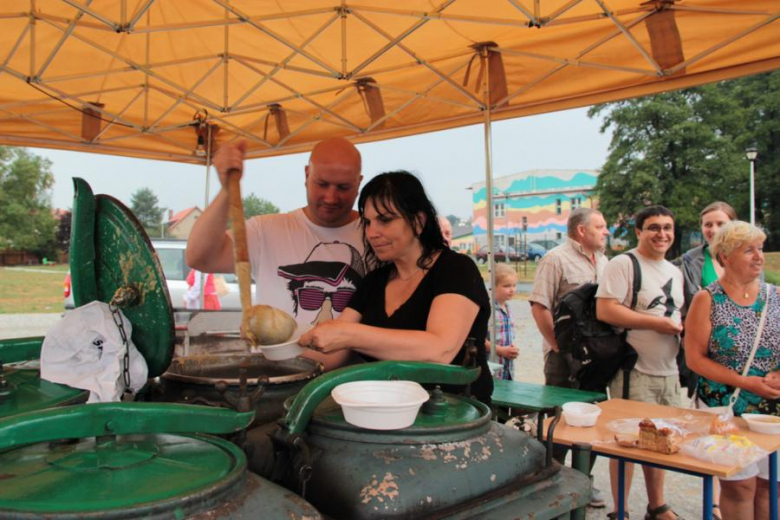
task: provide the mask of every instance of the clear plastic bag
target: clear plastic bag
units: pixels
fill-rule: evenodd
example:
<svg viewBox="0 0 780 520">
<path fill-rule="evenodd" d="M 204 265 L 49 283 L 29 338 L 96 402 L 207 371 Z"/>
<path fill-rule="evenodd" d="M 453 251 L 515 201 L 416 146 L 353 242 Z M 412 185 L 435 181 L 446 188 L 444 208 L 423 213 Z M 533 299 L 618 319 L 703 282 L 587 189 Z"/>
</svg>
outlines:
<svg viewBox="0 0 780 520">
<path fill-rule="evenodd" d="M 767 451 L 753 443 L 747 437 L 736 435 L 708 435 L 692 439 L 682 444 L 681 449 L 682 453 L 700 460 L 726 466 L 737 466 L 741 468 L 768 456 Z"/>
<path fill-rule="evenodd" d="M 681 437 L 684 437 L 690 434 L 697 433 L 706 433 L 700 424 L 693 420 L 687 420 L 683 418 L 653 418 L 652 421 L 658 429 L 667 428 L 671 430 Z M 638 435 L 639 431 L 639 423 L 644 419 L 640 418 L 629 418 L 625 419 L 616 419 L 611 421 L 606 424 L 607 428 L 614 433 L 622 435 Z"/>
</svg>

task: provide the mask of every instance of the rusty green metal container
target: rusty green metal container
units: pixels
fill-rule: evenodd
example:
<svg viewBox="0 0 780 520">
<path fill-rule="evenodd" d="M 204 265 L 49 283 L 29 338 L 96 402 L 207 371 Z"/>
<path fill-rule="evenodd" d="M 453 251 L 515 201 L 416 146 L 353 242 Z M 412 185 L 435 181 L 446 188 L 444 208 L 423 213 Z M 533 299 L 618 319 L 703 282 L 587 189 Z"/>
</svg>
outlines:
<svg viewBox="0 0 780 520">
<path fill-rule="evenodd" d="M 546 451 L 540 442 L 526 434 L 493 422 L 488 406 L 468 398 L 434 392 L 430 401 L 424 406 L 411 427 L 392 431 L 376 431 L 357 427 L 346 423 L 341 409 L 328 395 L 337 385 L 348 381 L 400 379 L 424 383 L 467 384 L 475 378 L 475 371 L 450 366 L 421 363 L 380 362 L 333 371 L 310 383 L 295 399 L 281 428 L 271 435 L 277 457 L 271 473 L 288 487 L 300 493 L 322 513 L 334 518 L 353 519 L 482 518 L 557 518 L 587 504 L 590 494 L 590 481 L 584 474 L 547 461 Z"/>
<path fill-rule="evenodd" d="M 16 519 L 38 518 L 57 519 L 93 518 L 108 519 L 142 518 L 157 519 L 228 519 L 251 518 L 285 519 L 322 518 L 312 506 L 282 488 L 247 472 L 245 454 L 230 442 L 199 432 L 228 434 L 243 430 L 253 419 L 253 414 L 210 408 L 166 404 L 113 403 L 73 406 L 34 412 L 0 420 L 0 464 L 4 481 L 0 489 L 0 517 Z"/>
</svg>

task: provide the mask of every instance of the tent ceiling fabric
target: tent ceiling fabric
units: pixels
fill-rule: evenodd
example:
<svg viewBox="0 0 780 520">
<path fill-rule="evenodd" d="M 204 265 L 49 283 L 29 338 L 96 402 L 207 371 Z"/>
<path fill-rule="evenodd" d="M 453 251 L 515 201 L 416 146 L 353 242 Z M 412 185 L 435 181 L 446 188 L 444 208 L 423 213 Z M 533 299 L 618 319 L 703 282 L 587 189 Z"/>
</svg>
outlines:
<svg viewBox="0 0 780 520">
<path fill-rule="evenodd" d="M 361 143 L 482 122 L 488 98 L 493 119 L 504 119 L 655 93 L 780 68 L 780 7 L 776 0 L 430 0 L 358 0 L 354 3 L 323 0 L 20 0 L 0 5 L 0 144 L 57 148 L 197 163 L 206 162 L 196 145 L 212 131 L 218 142 L 244 137 L 250 144 L 250 158 L 303 151 L 326 136 L 344 136 Z"/>
</svg>

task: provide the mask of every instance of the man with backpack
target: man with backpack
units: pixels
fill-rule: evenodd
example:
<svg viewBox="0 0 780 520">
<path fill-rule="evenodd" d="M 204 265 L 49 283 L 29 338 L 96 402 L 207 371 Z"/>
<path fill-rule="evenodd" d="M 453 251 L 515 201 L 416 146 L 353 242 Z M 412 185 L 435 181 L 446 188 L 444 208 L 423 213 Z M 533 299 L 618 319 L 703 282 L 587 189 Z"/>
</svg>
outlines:
<svg viewBox="0 0 780 520">
<path fill-rule="evenodd" d="M 533 318 L 543 337 L 545 383 L 552 386 L 572 388 L 577 386 L 568 361 L 560 351 L 554 334 L 553 313 L 561 298 L 572 290 L 584 284 L 598 281 L 608 261 L 603 252 L 609 232 L 605 219 L 599 211 L 589 208 L 580 208 L 571 212 L 567 222 L 567 242 L 550 250 L 540 261 L 536 274 L 532 292 L 529 298 Z M 590 505 L 594 507 L 604 507 L 605 503 L 600 491 L 594 488 Z M 554 451 L 556 460 L 563 463 L 567 450 L 559 448 Z"/>
<path fill-rule="evenodd" d="M 680 406 L 680 388 L 676 359 L 679 348 L 679 335 L 682 330 L 680 311 L 683 301 L 683 277 L 678 268 L 664 258 L 674 241 L 674 214 L 668 209 L 657 204 L 643 209 L 634 217 L 639 246 L 630 252 L 635 256 L 640 269 L 641 283 L 634 303 L 633 284 L 635 267 L 629 255 L 620 255 L 612 259 L 604 270 L 597 293 L 596 313 L 599 320 L 627 330 L 626 341 L 637 353 L 636 363 L 627 378 L 619 371 L 609 385 L 610 396 L 623 397 L 625 379 L 629 382 L 628 399 L 672 406 Z M 664 471 L 643 465 L 648 498 L 647 518 L 651 520 L 672 520 L 678 516 L 665 503 L 663 496 Z M 617 462 L 611 460 L 610 471 L 615 507 L 617 511 Z M 626 464 L 626 494 L 627 500 L 633 471 L 633 464 Z"/>
</svg>

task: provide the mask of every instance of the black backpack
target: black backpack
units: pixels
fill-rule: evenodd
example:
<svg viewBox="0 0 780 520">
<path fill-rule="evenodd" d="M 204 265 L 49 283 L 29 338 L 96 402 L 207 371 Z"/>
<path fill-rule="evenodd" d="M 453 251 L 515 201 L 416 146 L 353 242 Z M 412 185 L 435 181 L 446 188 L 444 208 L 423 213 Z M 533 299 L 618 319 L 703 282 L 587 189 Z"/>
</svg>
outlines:
<svg viewBox="0 0 780 520">
<path fill-rule="evenodd" d="M 634 349 L 625 341 L 626 332 L 617 333 L 612 326 L 596 318 L 596 295 L 599 284 L 587 283 L 563 295 L 554 311 L 554 333 L 560 352 L 566 359 L 573 375 L 572 385 L 584 390 L 604 392 L 618 370 L 624 369 L 623 397 L 627 399 L 629 374 L 636 361 L 637 355 Z M 635 254 L 625 253 L 631 258 L 634 272 L 632 289 L 631 310 L 636 307 L 638 293 L 641 287 L 641 269 Z"/>
</svg>

